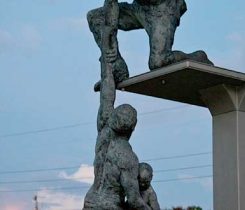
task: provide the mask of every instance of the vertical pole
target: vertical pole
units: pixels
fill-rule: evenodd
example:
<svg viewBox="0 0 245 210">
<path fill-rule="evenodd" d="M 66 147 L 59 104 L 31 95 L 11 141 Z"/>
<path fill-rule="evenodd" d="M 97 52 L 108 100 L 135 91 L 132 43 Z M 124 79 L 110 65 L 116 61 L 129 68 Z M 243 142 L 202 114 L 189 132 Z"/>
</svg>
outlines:
<svg viewBox="0 0 245 210">
<path fill-rule="evenodd" d="M 35 203 L 35 209 L 34 207 L 35 210 L 39 210 L 38 205 L 38 198 L 36 194 L 33 199 Z"/>
<path fill-rule="evenodd" d="M 245 210 L 245 87 L 236 87 L 224 85 L 220 85 L 204 90 L 200 91 L 203 101 L 205 102 L 211 113 L 213 118 L 213 158 L 214 190 L 214 210 Z"/>
</svg>

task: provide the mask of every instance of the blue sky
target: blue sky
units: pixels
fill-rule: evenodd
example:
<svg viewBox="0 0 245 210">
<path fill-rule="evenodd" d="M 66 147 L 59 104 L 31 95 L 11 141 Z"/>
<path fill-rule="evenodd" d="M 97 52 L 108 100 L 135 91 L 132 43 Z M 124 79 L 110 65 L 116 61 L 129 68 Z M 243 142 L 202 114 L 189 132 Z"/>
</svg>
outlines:
<svg viewBox="0 0 245 210">
<path fill-rule="evenodd" d="M 25 210 L 33 208 L 32 197 L 38 193 L 41 210 L 58 210 L 81 209 L 83 198 L 91 181 L 92 164 L 94 155 L 94 147 L 97 133 L 95 125 L 99 99 L 99 95 L 93 92 L 93 84 L 99 79 L 100 69 L 98 60 L 100 53 L 87 26 L 86 17 L 87 11 L 102 5 L 104 1 L 72 0 L 0 0 L 0 134 L 0 191 L 35 190 L 30 192 L 0 192 L 0 210 Z M 138 110 L 139 116 L 138 125 L 131 139 L 131 143 L 140 160 L 208 152 L 212 152 L 212 132 L 211 117 L 208 110 L 201 108 L 154 98 L 127 93 L 118 92 L 116 104 L 130 103 Z M 181 24 L 176 33 L 174 49 L 190 52 L 200 49 L 205 50 L 215 65 L 240 71 L 245 71 L 245 27 L 244 2 L 240 0 L 231 3 L 230 0 L 187 0 L 188 10 L 181 20 Z M 162 208 L 174 206 L 200 205 L 206 210 L 212 210 L 212 178 L 204 178 L 166 182 L 152 183 L 155 189 Z M 142 31 L 120 32 L 118 36 L 121 53 L 128 63 L 131 76 L 149 71 L 147 64 L 149 52 L 148 39 L 146 32 Z M 212 164 L 212 154 L 171 159 L 148 161 L 156 171 L 160 170 L 178 168 L 207 165 Z M 180 179 L 201 176 L 212 175 L 212 167 L 205 167 L 189 170 L 155 173 L 154 180 Z M 27 173 L 16 173 L 2 174 L 7 171 L 58 168 L 76 166 L 72 169 L 55 170 Z M 57 181 L 8 184 L 2 182 L 45 180 L 53 180 L 64 179 L 66 181 Z M 59 127 L 55 130 L 22 135 L 18 133 Z M 72 188 L 81 186 L 81 190 L 69 189 L 63 190 L 57 188 Z M 13 136 L 8 134 L 18 134 Z"/>
</svg>

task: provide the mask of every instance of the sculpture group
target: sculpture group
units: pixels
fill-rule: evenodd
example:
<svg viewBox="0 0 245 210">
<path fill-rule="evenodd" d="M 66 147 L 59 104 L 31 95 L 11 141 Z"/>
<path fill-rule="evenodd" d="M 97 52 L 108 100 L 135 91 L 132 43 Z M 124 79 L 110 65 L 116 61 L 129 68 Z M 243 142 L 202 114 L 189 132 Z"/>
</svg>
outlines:
<svg viewBox="0 0 245 210">
<path fill-rule="evenodd" d="M 100 64 L 101 62 L 101 79 L 95 86 L 96 91 L 100 90 L 100 105 L 98 113 L 97 124 L 98 133 L 95 150 L 94 171 L 95 178 L 93 184 L 86 195 L 83 209 L 106 210 L 160 210 L 156 194 L 151 185 L 153 173 L 151 166 L 146 163 L 140 163 L 129 142 L 130 137 L 137 123 L 137 112 L 131 105 L 127 104 L 120 105 L 116 109 L 114 106 L 116 95 L 116 85 L 120 82 L 128 78 L 129 74 L 127 66 L 119 51 L 117 37 L 118 28 L 125 31 L 144 28 L 149 36 L 150 48 L 149 68 L 152 70 L 183 60 L 190 59 L 212 65 L 203 51 L 199 51 L 189 54 L 179 51 L 172 51 L 175 31 L 179 24 L 181 16 L 186 12 L 186 5 L 184 0 L 134 0 L 132 4 L 126 3 L 120 3 L 116 0 L 105 0 L 104 6 L 100 8 L 93 10 L 88 13 L 88 20 L 90 28 L 101 51 Z"/>
</svg>

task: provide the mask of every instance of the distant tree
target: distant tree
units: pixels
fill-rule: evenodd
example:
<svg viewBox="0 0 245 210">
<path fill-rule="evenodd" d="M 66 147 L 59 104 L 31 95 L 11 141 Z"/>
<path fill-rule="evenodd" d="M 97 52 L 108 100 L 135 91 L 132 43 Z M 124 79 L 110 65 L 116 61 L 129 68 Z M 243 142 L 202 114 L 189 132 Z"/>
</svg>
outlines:
<svg viewBox="0 0 245 210">
<path fill-rule="evenodd" d="M 188 207 L 187 210 L 202 210 L 202 208 L 201 207 L 191 206 L 193 207 Z"/>
<path fill-rule="evenodd" d="M 191 206 L 186 208 L 180 207 L 172 207 L 171 209 L 167 208 L 161 209 L 164 210 L 202 210 L 202 208 L 200 207 L 195 206 Z"/>
</svg>

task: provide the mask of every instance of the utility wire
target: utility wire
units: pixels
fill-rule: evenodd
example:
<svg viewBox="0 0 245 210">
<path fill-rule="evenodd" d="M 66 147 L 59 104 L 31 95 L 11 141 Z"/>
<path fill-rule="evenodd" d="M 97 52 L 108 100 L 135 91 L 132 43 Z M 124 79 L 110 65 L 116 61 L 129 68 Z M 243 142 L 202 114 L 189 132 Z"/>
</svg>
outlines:
<svg viewBox="0 0 245 210">
<path fill-rule="evenodd" d="M 71 179 L 47 179 L 45 180 L 38 180 L 22 181 L 12 181 L 0 182 L 0 184 L 20 184 L 35 183 L 39 183 L 54 182 L 60 182 L 67 181 L 71 181 L 71 180 Z M 74 178 L 72 180 L 76 180 L 85 179 L 89 179 L 93 178 L 91 175 L 90 177 L 86 177 Z"/>
<path fill-rule="evenodd" d="M 56 206 L 57 210 L 81 210 L 81 208 L 73 209 L 66 209 L 68 208 L 65 209 L 57 207 Z M 48 203 L 45 202 L 39 202 L 39 203 L 44 205 Z M 49 210 L 52 206 L 52 204 L 50 208 L 48 208 Z M 46 207 L 45 210 L 47 210 Z M 162 209 L 161 208 L 161 210 L 162 210 Z M 163 210 L 164 210 L 164 209 L 163 208 Z"/>
<path fill-rule="evenodd" d="M 176 168 L 170 169 L 158 170 L 154 170 L 154 173 L 161 173 L 174 171 L 178 171 L 187 170 L 195 169 L 206 168 L 214 166 L 210 164 L 211 165 L 204 165 L 196 166 L 188 167 Z"/>
<path fill-rule="evenodd" d="M 4 193 L 19 192 L 34 192 L 42 190 L 58 191 L 73 190 L 79 190 L 91 187 L 89 186 L 81 186 L 79 187 L 67 187 L 57 188 L 53 188 L 37 189 L 27 189 L 11 190 L 1 190 L 0 193 Z"/>
<path fill-rule="evenodd" d="M 202 153 L 196 153 L 184 155 L 179 155 L 175 156 L 165 157 L 156 158 L 141 160 L 144 161 L 148 162 L 153 161 L 163 160 L 172 159 L 176 159 L 185 158 L 197 156 L 208 155 L 213 154 L 210 152 L 204 152 Z"/>
<path fill-rule="evenodd" d="M 194 177 L 180 178 L 172 179 L 158 180 L 152 181 L 155 183 L 160 183 L 173 182 L 187 180 L 201 179 L 210 178 L 214 176 L 212 175 L 206 175 L 204 176 L 198 176 Z M 56 188 L 46 188 L 45 190 L 59 191 L 68 190 L 79 190 L 91 187 L 89 186 L 83 186 L 81 187 L 72 187 Z M 35 192 L 40 190 L 42 189 L 21 189 L 17 190 L 1 190 L 0 193 L 4 193 L 21 192 Z"/>
<path fill-rule="evenodd" d="M 153 181 L 151 182 L 158 183 L 170 182 L 179 181 L 188 180 L 199 179 L 210 178 L 214 176 L 212 175 L 208 175 L 204 176 L 200 176 L 194 177 L 178 178 L 174 179 L 158 180 Z"/>
<path fill-rule="evenodd" d="M 191 105 L 182 105 L 180 106 L 173 107 L 167 108 L 165 108 L 157 110 L 146 112 L 139 113 L 139 116 L 151 115 L 152 114 L 163 112 L 177 110 L 185 108 L 191 107 Z"/>
<path fill-rule="evenodd" d="M 22 170 L 4 171 L 0 171 L 0 174 L 10 174 L 25 173 L 41 172 L 48 171 L 64 170 L 72 169 L 76 169 L 80 167 L 80 165 L 76 165 L 78 166 L 64 167 L 50 168 L 42 169 L 38 169 Z"/>
<path fill-rule="evenodd" d="M 84 122 L 82 123 L 72 124 L 68 125 L 55 127 L 51 128 L 35 130 L 31 131 L 19 132 L 10 134 L 2 135 L 1 134 L 0 138 L 4 138 L 11 137 L 27 135 L 31 134 L 35 134 L 47 132 L 59 130 L 65 129 L 78 127 L 83 125 L 87 125 L 94 124 L 96 123 L 88 122 Z"/>
<path fill-rule="evenodd" d="M 0 171 L 0 175 L 3 174 L 8 174 L 25 173 L 41 172 L 44 171 L 52 171 L 59 170 L 74 169 L 78 168 L 82 165 L 76 165 L 78 166 L 64 167 L 51 168 L 43 169 L 36 169 L 24 170 L 6 171 Z M 204 152 L 200 153 L 186 154 L 183 155 L 171 156 L 156 158 L 149 159 L 143 160 L 140 161 L 144 161 L 146 162 L 162 160 L 175 159 L 186 158 L 190 157 L 199 156 L 208 155 L 212 153 L 210 152 Z"/>
<path fill-rule="evenodd" d="M 81 208 L 73 209 L 62 209 L 58 207 L 58 210 L 81 210 Z M 46 204 L 46 202 L 38 202 L 41 204 Z M 49 207 L 49 209 L 50 209 L 50 208 Z M 163 208 L 163 210 L 164 210 L 164 209 Z"/>
<path fill-rule="evenodd" d="M 69 179 L 43 179 L 45 180 L 41 179 L 43 180 L 39 180 L 19 181 L 1 181 L 0 184 L 18 184 L 35 183 L 52 182 L 57 182 L 68 181 L 72 181 Z M 198 169 L 203 168 L 212 167 L 212 165 L 199 165 L 201 166 L 186 167 L 170 169 L 160 170 L 155 170 L 154 173 L 159 173 L 175 171 L 179 171 L 193 169 Z M 88 177 L 73 178 L 72 180 L 88 179 L 92 179 L 94 177 L 92 176 L 86 176 Z"/>
<path fill-rule="evenodd" d="M 41 129 L 34 130 L 21 132 L 12 133 L 3 135 L 0 135 L 0 138 L 6 138 L 11 137 L 22 136 L 26 135 L 42 133 L 47 132 L 55 131 L 65 129 L 73 128 L 82 126 L 86 125 L 90 125 L 97 124 L 94 122 L 80 122 L 82 123 L 68 124 L 70 125 L 59 126 L 51 128 Z M 170 108 L 165 108 L 149 112 L 145 112 L 139 113 L 139 116 L 142 116 L 157 113 L 165 111 L 168 111 L 181 109 L 191 106 L 189 105 L 181 105 L 183 106 L 179 106 Z"/>
</svg>

